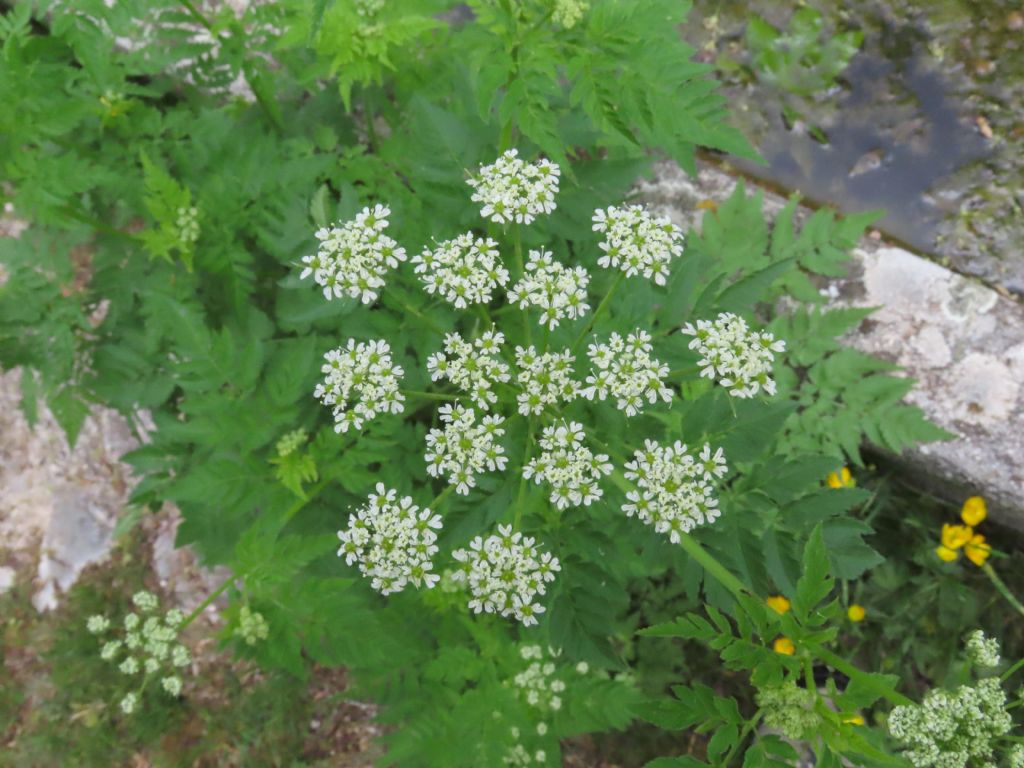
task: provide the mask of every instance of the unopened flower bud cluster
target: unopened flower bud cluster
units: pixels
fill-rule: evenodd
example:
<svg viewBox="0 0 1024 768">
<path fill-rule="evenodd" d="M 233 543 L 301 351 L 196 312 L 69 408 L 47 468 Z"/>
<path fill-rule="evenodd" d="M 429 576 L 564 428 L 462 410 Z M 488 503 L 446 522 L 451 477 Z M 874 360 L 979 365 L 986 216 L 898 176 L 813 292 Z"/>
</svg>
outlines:
<svg viewBox="0 0 1024 768">
<path fill-rule="evenodd" d="M 744 319 L 732 313 L 720 313 L 714 321 L 698 320 L 696 324 L 688 323 L 681 328 L 681 333 L 694 337 L 689 344 L 689 348 L 697 351 L 700 356 L 701 377 L 715 379 L 735 397 L 750 398 L 762 391 L 771 396 L 776 393 L 776 383 L 771 377 L 774 355 L 785 351 L 785 341 L 775 339 L 769 332 L 751 330 Z"/>
<path fill-rule="evenodd" d="M 177 209 L 176 224 L 179 239 L 182 244 L 189 245 L 194 243 L 199 239 L 200 229 L 198 218 L 199 213 L 197 207 L 181 207 Z"/>
<path fill-rule="evenodd" d="M 650 333 L 637 329 L 625 338 L 613 332 L 607 344 L 590 344 L 587 353 L 595 370 L 587 378 L 582 394 L 586 398 L 603 400 L 610 395 L 616 402 L 616 407 L 630 417 L 642 412 L 645 402 L 654 405 L 660 398 L 663 402 L 670 403 L 674 392 L 663 383 L 669 372 L 669 368 L 651 356 L 653 350 Z"/>
<path fill-rule="evenodd" d="M 628 278 L 639 274 L 661 286 L 666 284 L 672 259 L 681 255 L 683 251 L 683 232 L 667 218 L 654 218 L 642 206 L 632 205 L 596 210 L 593 217 L 593 230 L 605 234 L 605 240 L 598 244 L 603 253 L 598 262 L 601 267 L 620 269 Z"/>
<path fill-rule="evenodd" d="M 610 474 L 613 468 L 606 454 L 595 455 L 584 443 L 585 436 L 582 424 L 573 422 L 545 427 L 540 441 L 541 455 L 531 460 L 523 469 L 524 478 L 532 478 L 538 483 L 545 482 L 552 486 L 549 501 L 561 510 L 570 506 L 589 505 L 603 496 L 599 482 L 602 476 Z"/>
<path fill-rule="evenodd" d="M 524 310 L 533 307 L 541 309 L 539 324 L 553 330 L 563 320 L 577 320 L 591 308 L 587 302 L 587 288 L 590 280 L 589 275 L 583 267 L 567 267 L 555 260 L 551 251 L 542 250 L 530 250 L 524 276 L 511 289 L 508 296 L 509 302 Z"/>
<path fill-rule="evenodd" d="M 559 560 L 549 553 L 541 551 L 533 537 L 524 537 L 521 532 L 513 531 L 511 526 L 499 526 L 498 533 L 484 538 L 477 536 L 470 542 L 469 549 L 458 549 L 452 555 L 462 566 L 454 576 L 467 585 L 471 596 L 468 607 L 475 612 L 495 613 L 504 617 L 513 617 L 527 626 L 538 623 L 537 616 L 546 609 L 534 599 L 545 594 L 547 584 L 553 581 L 560 568 Z"/>
<path fill-rule="evenodd" d="M 305 429 L 299 428 L 286 434 L 279 439 L 276 445 L 276 449 L 278 457 L 282 458 L 295 452 L 298 448 L 304 444 L 307 438 L 307 434 Z"/>
<path fill-rule="evenodd" d="M 499 399 L 493 389 L 494 384 L 508 382 L 511 377 L 508 366 L 500 356 L 505 335 L 492 329 L 486 332 L 471 343 L 466 341 L 456 332 L 446 335 L 444 351 L 431 354 L 427 360 L 427 368 L 434 382 L 445 378 L 468 395 L 479 408 L 486 410 Z"/>
<path fill-rule="evenodd" d="M 348 529 L 338 532 L 341 545 L 337 555 L 345 557 L 348 565 L 357 564 L 363 575 L 371 580 L 371 587 L 384 595 L 402 591 L 409 584 L 431 588 L 440 578 L 433 571 L 432 556 L 438 552 L 436 531 L 442 527 L 441 517 L 432 513 L 430 509 L 420 509 L 408 496 L 398 499 L 396 491 L 378 482 L 375 493 L 369 496 L 367 504 L 350 515 Z"/>
<path fill-rule="evenodd" d="M 361 429 L 364 423 L 373 419 L 380 413 L 398 414 L 403 411 L 404 397 L 399 390 L 399 382 L 404 374 L 404 370 L 393 362 L 389 344 L 382 340 L 358 343 L 350 338 L 346 347 L 327 352 L 321 371 L 326 375 L 324 381 L 317 385 L 313 395 L 332 409 L 335 421 L 335 431 L 344 433 L 351 429 Z"/>
<path fill-rule="evenodd" d="M 625 465 L 625 477 L 637 483 L 638 489 L 627 493 L 628 503 L 621 508 L 629 516 L 635 515 L 643 522 L 654 527 L 657 532 L 668 534 L 673 543 L 679 543 L 681 532 L 688 532 L 698 525 L 714 521 L 721 514 L 710 482 L 727 474 L 727 466 L 721 447 L 712 453 L 710 444 L 705 444 L 699 456 L 692 455 L 685 444 L 679 441 L 665 447 L 651 440 L 646 440 L 644 450 L 635 451 L 634 460 Z"/>
<path fill-rule="evenodd" d="M 475 238 L 471 233 L 467 233 L 441 243 L 435 249 L 428 249 L 411 260 L 428 293 L 437 294 L 458 309 L 466 308 L 470 304 L 485 304 L 491 301 L 495 290 L 506 285 L 511 275 L 501 262 L 496 242 L 489 238 Z"/>
<path fill-rule="evenodd" d="M 389 225 L 390 208 L 377 204 L 373 209 L 365 208 L 354 219 L 339 226 L 320 228 L 315 234 L 320 243 L 317 253 L 303 258 L 304 268 L 300 276 L 303 279 L 311 275 L 316 283 L 321 286 L 326 299 L 349 297 L 367 304 L 374 302 L 385 284 L 384 277 L 388 271 L 397 267 L 399 263 L 406 260 L 406 250 L 384 233 Z"/>
<path fill-rule="evenodd" d="M 820 717 L 813 711 L 817 696 L 815 692 L 799 686 L 793 680 L 777 685 L 767 686 L 759 690 L 756 696 L 757 705 L 762 710 L 765 725 L 779 731 L 790 740 L 803 740 L 813 735 L 820 724 Z"/>
<path fill-rule="evenodd" d="M 965 648 L 968 657 L 974 665 L 984 668 L 996 668 L 1000 663 L 1000 648 L 998 640 L 994 638 L 987 638 L 982 630 L 978 629 L 971 632 L 967 639 Z"/>
<path fill-rule="evenodd" d="M 258 643 L 267 639 L 269 635 L 269 626 L 262 614 L 253 611 L 247 606 L 242 606 L 239 612 L 237 633 L 247 645 L 254 646 Z"/>
<path fill-rule="evenodd" d="M 434 477 L 446 477 L 448 483 L 455 486 L 457 494 L 466 495 L 476 484 L 476 476 L 486 471 L 503 471 L 507 463 L 504 447 L 496 441 L 504 435 L 504 418 L 496 415 L 485 415 L 478 423 L 476 411 L 458 404 L 445 404 L 439 409 L 438 416 L 444 425 L 444 429 L 431 429 L 426 437 L 427 451 L 425 455 L 428 473 Z"/>
<path fill-rule="evenodd" d="M 187 648 L 178 642 L 178 634 L 185 617 L 179 609 L 170 609 L 162 616 L 157 616 L 158 600 L 154 595 L 143 590 L 133 595 L 132 601 L 137 610 L 126 615 L 121 628 L 117 629 L 107 617 L 100 615 L 90 616 L 86 625 L 89 632 L 101 638 L 113 630 L 114 635 L 104 642 L 100 651 L 100 658 L 115 665 L 124 676 L 139 677 L 140 689 L 146 679 L 152 676 L 158 677 L 161 689 L 171 696 L 177 697 L 182 689 L 182 681 L 178 671 L 190 663 L 191 658 Z M 140 701 L 140 692 L 129 692 L 118 703 L 125 714 L 132 714 Z"/>
</svg>

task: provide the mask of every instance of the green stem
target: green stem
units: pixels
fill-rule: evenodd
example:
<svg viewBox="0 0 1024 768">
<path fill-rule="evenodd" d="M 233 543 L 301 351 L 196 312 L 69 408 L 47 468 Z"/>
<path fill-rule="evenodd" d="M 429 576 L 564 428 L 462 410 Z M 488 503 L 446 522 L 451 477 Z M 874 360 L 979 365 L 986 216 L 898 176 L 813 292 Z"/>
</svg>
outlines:
<svg viewBox="0 0 1024 768">
<path fill-rule="evenodd" d="M 399 308 L 421 320 L 425 325 L 433 331 L 443 336 L 447 332 L 419 311 L 407 303 L 404 299 L 400 298 L 392 291 L 383 293 L 385 304 L 392 302 L 398 305 Z"/>
<path fill-rule="evenodd" d="M 454 490 L 455 486 L 451 485 L 447 485 L 427 506 L 429 510 L 436 512 L 438 507 L 447 497 Z"/>
<path fill-rule="evenodd" d="M 403 390 L 402 394 L 409 398 L 418 398 L 430 400 L 457 401 L 460 398 L 456 395 L 409 390 Z"/>
<path fill-rule="evenodd" d="M 374 123 L 374 112 L 372 108 L 371 96 L 369 94 L 369 89 L 363 89 L 362 94 L 363 115 L 366 126 L 367 136 L 369 148 L 371 152 L 375 152 L 378 145 L 377 135 Z"/>
<path fill-rule="evenodd" d="M 869 674 L 864 672 L 841 657 L 815 643 L 808 643 L 804 646 L 819 659 L 838 671 L 843 673 L 852 680 L 858 680 L 864 688 L 872 690 L 879 695 L 898 705 L 910 705 L 914 704 L 913 700 L 892 689 Z"/>
<path fill-rule="evenodd" d="M 1012 675 L 1022 668 L 1024 668 L 1024 658 L 1021 658 L 1000 676 L 1000 681 L 1005 683 Z"/>
<path fill-rule="evenodd" d="M 590 331 L 594 326 L 596 322 L 609 305 L 612 297 L 625 278 L 625 273 L 620 272 L 615 281 L 594 312 L 591 316 L 589 321 L 576 339 L 572 347 L 574 353 Z"/>
<path fill-rule="evenodd" d="M 188 626 L 218 597 L 235 581 L 242 576 L 233 574 L 225 579 L 214 592 L 209 595 L 182 623 L 179 628 L 179 632 L 183 630 Z"/>
<path fill-rule="evenodd" d="M 520 480 L 515 509 L 515 514 L 513 524 L 513 529 L 518 531 L 521 523 L 523 507 L 523 503 L 526 487 L 528 482 L 526 477 L 521 472 Z M 535 417 L 531 415 L 528 420 L 527 426 L 526 445 L 522 466 L 525 467 L 529 462 L 531 456 L 533 445 L 533 437 Z"/>
<path fill-rule="evenodd" d="M 991 564 L 986 562 L 981 566 L 981 570 L 985 573 L 996 588 L 1017 612 L 1024 616 L 1024 607 L 999 576 L 992 567 Z"/>
<path fill-rule="evenodd" d="M 519 273 L 520 279 L 525 279 L 525 268 L 522 250 L 522 240 L 521 225 L 515 222 L 514 227 L 514 252 L 516 265 Z M 532 339 L 529 315 L 529 309 L 522 310 L 524 333 L 527 347 L 532 344 Z"/>
<path fill-rule="evenodd" d="M 213 26 L 206 18 L 196 7 L 191 0 L 180 0 L 182 5 L 194 19 L 209 31 L 216 37 L 216 34 Z"/>
<path fill-rule="evenodd" d="M 734 756 L 745 741 L 747 737 L 760 721 L 762 714 L 762 710 L 758 709 L 751 718 L 746 721 L 737 739 L 733 744 L 720 764 L 725 768 L 730 764 Z"/>
</svg>

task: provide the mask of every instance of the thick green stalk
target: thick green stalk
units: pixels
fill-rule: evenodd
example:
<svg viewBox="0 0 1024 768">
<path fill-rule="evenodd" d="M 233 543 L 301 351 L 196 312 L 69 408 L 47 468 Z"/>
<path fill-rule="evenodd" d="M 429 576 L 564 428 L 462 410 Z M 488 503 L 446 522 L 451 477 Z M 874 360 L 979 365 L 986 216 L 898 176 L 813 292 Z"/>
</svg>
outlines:
<svg viewBox="0 0 1024 768">
<path fill-rule="evenodd" d="M 620 272 L 613 284 L 596 309 L 575 341 L 572 347 L 572 351 L 575 352 L 586 337 L 597 321 L 610 304 L 611 299 L 625 278 L 625 274 Z"/>
<path fill-rule="evenodd" d="M 218 587 L 218 588 L 207 597 L 183 622 L 179 627 L 179 631 L 183 630 L 195 620 L 218 597 L 235 581 L 242 576 L 233 574 L 227 577 Z"/>
<path fill-rule="evenodd" d="M 991 564 L 986 562 L 981 567 L 982 570 L 1000 593 L 1010 604 L 1017 612 L 1024 616 L 1024 606 L 1011 591 L 995 571 Z"/>
<path fill-rule="evenodd" d="M 520 481 L 517 495 L 513 525 L 513 530 L 519 530 L 523 509 L 523 502 L 528 481 L 524 475 L 520 472 Z M 526 439 L 526 447 L 522 466 L 524 467 L 529 463 L 533 446 L 533 436 L 535 421 L 535 417 L 531 415 L 528 420 Z"/>
</svg>

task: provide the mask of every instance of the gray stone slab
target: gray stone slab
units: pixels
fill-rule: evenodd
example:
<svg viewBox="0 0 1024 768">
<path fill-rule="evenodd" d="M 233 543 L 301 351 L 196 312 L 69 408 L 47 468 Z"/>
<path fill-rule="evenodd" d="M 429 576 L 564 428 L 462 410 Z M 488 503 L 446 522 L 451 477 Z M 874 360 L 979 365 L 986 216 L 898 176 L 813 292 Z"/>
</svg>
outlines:
<svg viewBox="0 0 1024 768">
<path fill-rule="evenodd" d="M 846 339 L 851 346 L 898 364 L 919 383 L 906 399 L 921 408 L 932 421 L 957 436 L 953 440 L 910 448 L 897 458 L 921 480 L 955 502 L 974 492 L 986 496 L 993 519 L 1024 532 L 1024 399 L 1021 394 L 1024 377 L 1024 305 L 977 282 L 900 248 L 890 247 L 870 235 L 856 248 L 848 277 L 832 281 L 825 290 L 833 306 L 878 306 L 870 320 Z M 639 197 L 683 226 L 698 225 L 704 213 L 695 206 L 701 200 L 723 201 L 735 189 L 736 179 L 716 167 L 704 166 L 694 179 L 673 164 L 661 164 L 653 179 L 639 183 Z M 765 210 L 772 216 L 787 202 L 781 196 L 765 192 Z"/>
</svg>

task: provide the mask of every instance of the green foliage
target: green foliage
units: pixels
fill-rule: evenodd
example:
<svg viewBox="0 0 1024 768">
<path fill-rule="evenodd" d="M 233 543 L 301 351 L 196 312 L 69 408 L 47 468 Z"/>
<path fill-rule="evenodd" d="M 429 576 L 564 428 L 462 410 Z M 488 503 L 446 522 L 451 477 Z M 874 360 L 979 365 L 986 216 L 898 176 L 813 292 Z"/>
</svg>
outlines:
<svg viewBox="0 0 1024 768">
<path fill-rule="evenodd" d="M 858 459 L 863 439 L 895 452 L 916 441 L 944 436 L 900 400 L 910 385 L 887 365 L 844 348 L 837 339 L 865 316 L 861 311 L 822 312 L 815 280 L 842 274 L 848 251 L 875 214 L 840 219 L 821 211 L 797 226 L 795 201 L 772 223 L 742 186 L 692 232 L 664 287 L 638 278 L 621 281 L 599 268 L 593 210 L 624 201 L 633 182 L 664 155 L 692 170 L 697 146 L 754 155 L 726 118 L 724 99 L 675 31 L 685 9 L 680 2 L 601 0 L 570 28 L 552 22 L 552 2 L 479 0 L 470 9 L 437 0 L 294 0 L 203 17 L 187 3 L 88 0 L 79 4 L 20 5 L 3 15 L 0 96 L 16 108 L 0 114 L 0 170 L 17 213 L 33 223 L 20 240 L 0 240 L 7 281 L 0 286 L 0 365 L 25 367 L 23 408 L 30 416 L 44 397 L 73 440 L 92 401 L 150 414 L 155 429 L 129 459 L 141 477 L 133 502 L 151 508 L 173 500 L 183 513 L 178 542 L 233 570 L 232 597 L 266 621 L 265 640 L 227 639 L 240 655 L 303 679 L 313 663 L 350 669 L 356 693 L 380 701 L 389 730 L 383 766 L 499 765 L 518 742 L 557 765 L 563 738 L 627 727 L 639 710 L 664 727 L 702 729 L 709 760 L 769 766 L 792 760 L 791 748 L 772 736 L 746 744 L 758 719 L 705 682 L 677 687 L 669 704 L 641 704 L 674 669 L 670 659 L 658 670 L 636 661 L 665 636 L 699 642 L 719 653 L 730 675 L 750 669 L 755 687 L 802 675 L 801 663 L 772 652 L 770 641 L 782 630 L 804 649 L 834 640 L 835 580 L 856 579 L 880 563 L 859 510 L 869 494 L 821 487 L 827 473 Z M 628 420 L 612 401 L 576 401 L 563 412 L 611 437 L 602 449 L 619 468 L 647 438 L 723 447 L 731 469 L 720 489 L 721 519 L 674 544 L 621 512 L 632 485 L 617 475 L 598 504 L 557 510 L 541 489 L 510 476 L 486 475 L 469 497 L 447 496 L 424 470 L 424 434 L 437 425 L 432 402 L 411 395 L 432 388 L 425 362 L 452 329 L 471 337 L 506 308 L 459 313 L 424 292 L 410 268 L 394 272 L 375 307 L 324 297 L 297 276 L 301 257 L 316 247 L 313 232 L 377 202 L 391 206 L 394 237 L 411 253 L 467 230 L 501 240 L 504 253 L 542 246 L 593 273 L 588 301 L 607 308 L 543 334 L 553 348 L 579 347 L 587 337 L 650 329 L 656 357 L 672 369 L 673 402 Z M 506 522 L 539 539 L 562 563 L 539 627 L 525 628 L 471 611 L 448 575 L 437 588 L 382 596 L 336 553 L 337 533 L 378 482 L 423 506 L 444 502 L 439 548 L 444 554 Z M 342 435 L 312 395 L 324 352 L 342 343 L 386 338 L 405 373 L 406 411 Z M 775 398 L 734 399 L 705 378 L 679 327 L 729 311 L 770 328 L 789 345 Z M 482 222 L 464 177 L 514 145 L 526 160 L 543 153 L 563 167 L 557 214 L 521 231 Z M 528 642 L 555 649 L 566 684 L 563 708 L 540 713 L 515 690 L 522 648 Z M 848 724 L 824 711 L 820 755 L 861 754 Z M 538 422 L 509 421 L 508 456 L 525 456 Z M 777 590 L 794 597 L 793 615 L 778 618 L 761 601 Z M 530 332 L 500 316 L 512 344 L 526 344 Z M 505 391 L 499 404 L 513 414 L 515 401 Z M 638 627 L 684 614 L 633 636 Z M 693 757 L 654 764 L 694 765 Z"/>
</svg>

